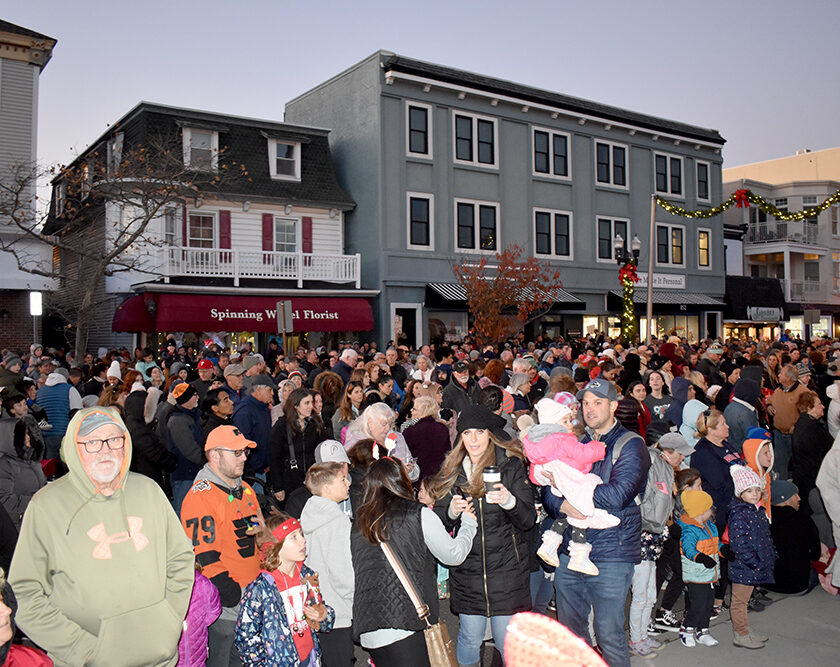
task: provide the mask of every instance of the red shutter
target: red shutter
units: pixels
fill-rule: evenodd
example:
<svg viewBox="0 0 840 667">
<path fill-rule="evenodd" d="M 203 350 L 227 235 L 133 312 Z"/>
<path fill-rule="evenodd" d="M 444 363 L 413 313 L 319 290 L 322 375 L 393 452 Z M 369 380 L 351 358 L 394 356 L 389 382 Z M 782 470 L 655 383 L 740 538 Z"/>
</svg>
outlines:
<svg viewBox="0 0 840 667">
<path fill-rule="evenodd" d="M 222 249 L 231 249 L 231 211 L 227 210 L 220 210 L 219 215 L 219 247 Z M 222 262 L 231 262 L 231 253 L 221 253 L 220 258 Z"/>
<path fill-rule="evenodd" d="M 302 252 L 311 254 L 313 251 L 313 222 L 311 217 L 302 217 Z"/>
<path fill-rule="evenodd" d="M 263 251 L 272 252 L 274 249 L 274 216 L 270 213 L 262 213 L 262 247 Z M 268 264 L 271 263 L 271 256 L 264 254 L 263 259 L 264 264 Z"/>
</svg>

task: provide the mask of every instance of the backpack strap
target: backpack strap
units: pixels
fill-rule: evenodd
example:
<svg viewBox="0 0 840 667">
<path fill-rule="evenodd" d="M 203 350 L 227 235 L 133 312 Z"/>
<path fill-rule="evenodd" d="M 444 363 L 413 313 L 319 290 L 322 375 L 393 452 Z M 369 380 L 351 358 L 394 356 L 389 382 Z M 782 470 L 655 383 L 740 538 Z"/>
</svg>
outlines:
<svg viewBox="0 0 840 667">
<path fill-rule="evenodd" d="M 641 437 L 639 434 L 628 430 L 619 437 L 613 447 L 611 459 L 614 466 L 618 459 L 624 446 L 629 442 L 636 437 Z M 640 506 L 642 502 L 642 494 L 635 496 L 634 501 L 637 506 Z"/>
</svg>

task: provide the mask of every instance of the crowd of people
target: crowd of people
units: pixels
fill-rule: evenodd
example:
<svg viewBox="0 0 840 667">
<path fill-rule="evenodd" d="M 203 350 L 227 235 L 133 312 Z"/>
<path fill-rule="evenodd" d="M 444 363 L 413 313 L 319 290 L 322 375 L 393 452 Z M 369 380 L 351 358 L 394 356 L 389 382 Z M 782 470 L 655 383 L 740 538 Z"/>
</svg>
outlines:
<svg viewBox="0 0 840 667">
<path fill-rule="evenodd" d="M 465 667 L 478 665 L 486 636 L 506 661 L 508 626 L 521 611 L 550 615 L 596 650 L 610 667 L 629 666 L 631 655 L 652 656 L 662 647 L 663 633 L 675 633 L 685 648 L 718 645 L 710 623 L 728 609 L 734 646 L 758 651 L 774 639 L 754 626 L 753 615 L 786 595 L 803 595 L 820 586 L 836 596 L 840 570 L 834 559 L 840 519 L 840 341 L 689 341 L 673 336 L 627 347 L 596 333 L 578 340 L 515 337 L 491 346 L 468 341 L 419 348 L 343 342 L 335 349 L 301 347 L 287 352 L 275 339 L 261 353 L 245 342 L 234 351 L 212 344 L 197 351 L 170 336 L 160 348 L 116 349 L 75 356 L 34 344 L 27 350 L 4 350 L 0 367 L 0 568 L 8 574 L 0 605 L 0 664 L 16 651 L 45 652 L 55 665 L 352 665 L 359 645 L 377 667 L 430 665 L 423 629 L 437 621 L 442 600 L 457 617 L 456 662 Z M 418 615 L 417 596 L 428 611 Z"/>
</svg>

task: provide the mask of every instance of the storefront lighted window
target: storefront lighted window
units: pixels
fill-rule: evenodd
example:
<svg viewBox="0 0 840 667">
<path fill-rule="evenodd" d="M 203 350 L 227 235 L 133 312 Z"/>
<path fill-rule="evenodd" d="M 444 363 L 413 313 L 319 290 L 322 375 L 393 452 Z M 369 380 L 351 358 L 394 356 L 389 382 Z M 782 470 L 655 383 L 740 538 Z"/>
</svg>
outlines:
<svg viewBox="0 0 840 667">
<path fill-rule="evenodd" d="M 596 332 L 604 333 L 611 338 L 617 338 L 621 336 L 620 319 L 614 316 L 600 315 L 598 316 L 583 316 L 583 335 L 588 336 Z"/>
<path fill-rule="evenodd" d="M 699 315 L 655 315 L 653 318 L 653 335 L 659 338 L 675 335 L 681 338 L 685 337 L 691 342 L 699 341 L 700 321 Z M 647 319 L 641 316 L 639 324 L 640 338 L 645 339 L 647 336 Z"/>
<path fill-rule="evenodd" d="M 797 337 L 804 338 L 804 316 L 797 316 L 796 317 L 792 317 L 787 321 L 782 323 L 782 327 L 785 331 L 789 330 L 791 337 L 795 338 Z"/>
</svg>

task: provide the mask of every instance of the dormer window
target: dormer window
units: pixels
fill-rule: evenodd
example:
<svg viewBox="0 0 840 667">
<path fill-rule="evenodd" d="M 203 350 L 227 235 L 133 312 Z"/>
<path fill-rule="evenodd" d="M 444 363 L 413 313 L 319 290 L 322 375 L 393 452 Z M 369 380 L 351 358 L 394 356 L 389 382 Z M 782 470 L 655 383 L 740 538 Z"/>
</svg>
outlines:
<svg viewBox="0 0 840 667">
<path fill-rule="evenodd" d="M 184 165 L 190 168 L 202 171 L 216 171 L 218 167 L 218 132 L 206 129 L 184 127 L 183 134 Z"/>
<path fill-rule="evenodd" d="M 269 164 L 271 179 L 300 181 L 300 168 L 301 158 L 300 143 L 275 139 L 268 139 L 269 145 L 268 151 L 269 155 Z"/>
</svg>

